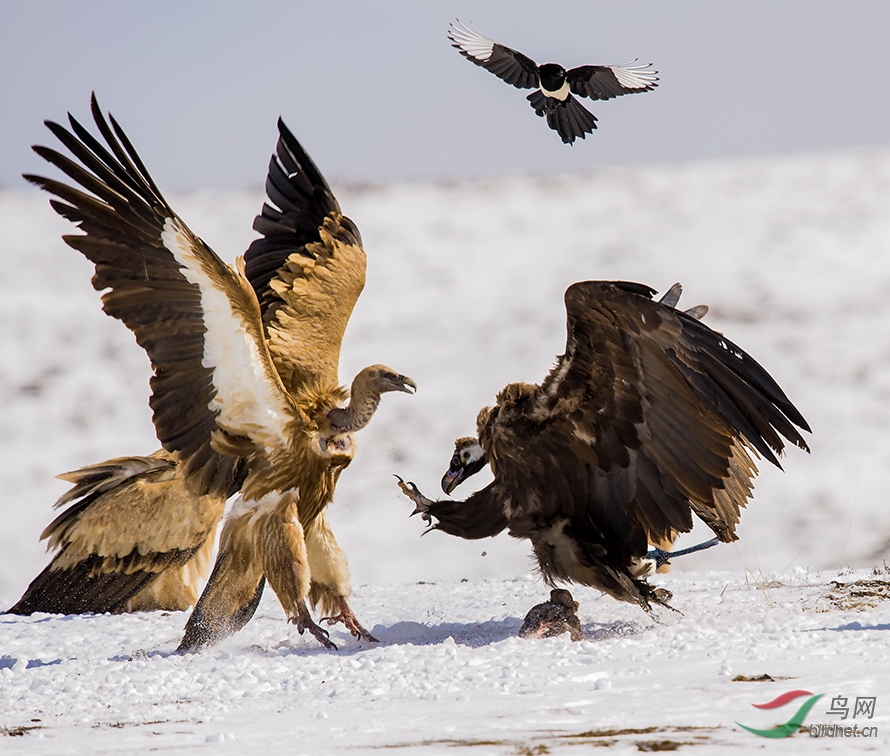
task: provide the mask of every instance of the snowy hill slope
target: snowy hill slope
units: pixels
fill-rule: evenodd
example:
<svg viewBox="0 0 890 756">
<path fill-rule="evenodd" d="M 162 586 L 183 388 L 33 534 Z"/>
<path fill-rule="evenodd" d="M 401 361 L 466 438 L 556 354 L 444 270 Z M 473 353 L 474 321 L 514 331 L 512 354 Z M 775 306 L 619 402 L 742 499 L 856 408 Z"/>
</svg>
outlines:
<svg viewBox="0 0 890 756">
<path fill-rule="evenodd" d="M 369 281 L 347 333 L 341 374 L 345 382 L 363 365 L 383 361 L 418 380 L 418 395 L 389 397 L 360 439 L 357 460 L 342 477 L 331 517 L 354 570 L 355 609 L 382 643 L 369 648 L 339 634 L 340 653 L 327 653 L 286 625 L 274 597 L 266 595 L 257 619 L 221 646 L 194 657 L 172 657 L 186 615 L 157 613 L 122 617 L 0 618 L 0 729 L 0 750 L 11 753 L 172 752 L 364 753 L 395 746 L 398 753 L 575 753 L 578 745 L 610 745 L 612 754 L 678 747 L 700 754 L 766 743 L 732 723 L 767 728 L 787 720 L 793 706 L 766 713 L 750 707 L 797 687 L 831 696 L 876 696 L 880 737 L 856 745 L 879 750 L 887 746 L 886 659 L 890 646 L 886 577 L 863 571 L 838 576 L 839 566 L 880 566 L 890 540 L 890 443 L 886 431 L 890 417 L 890 149 L 837 154 L 609 170 L 585 177 L 523 178 L 474 184 L 333 188 L 362 231 L 369 256 Z M 476 413 L 509 380 L 540 381 L 564 345 L 563 289 L 575 280 L 635 279 L 663 290 L 677 280 L 685 285 L 685 304 L 710 303 L 708 322 L 750 352 L 773 374 L 814 427 L 810 457 L 792 448 L 783 472 L 764 468 L 735 543 L 689 557 L 657 581 L 674 591 L 677 614 L 661 612 L 658 625 L 639 610 L 577 587 L 586 640 L 525 642 L 514 637 L 524 612 L 547 593 L 529 571 L 528 548 L 506 537 L 467 543 L 434 532 L 425 538 L 390 475 L 399 473 L 432 495 L 449 459 L 453 438 L 472 432 Z M 0 539 L 0 605 L 9 606 L 47 561 L 37 536 L 53 515 L 49 505 L 67 488 L 54 474 L 116 455 L 151 452 L 156 446 L 147 408 L 148 362 L 124 328 L 101 313 L 89 265 L 58 239 L 69 230 L 37 192 L 0 194 L 0 399 L 0 476 L 4 493 Z M 262 199 L 258 192 L 228 195 L 206 193 L 170 198 L 186 221 L 228 260 L 245 249 Z M 785 743 L 790 752 L 847 751 L 849 743 L 801 736 Z M 806 722 L 836 722 L 820 703 Z M 737 675 L 774 677 L 771 683 L 731 682 Z"/>
</svg>

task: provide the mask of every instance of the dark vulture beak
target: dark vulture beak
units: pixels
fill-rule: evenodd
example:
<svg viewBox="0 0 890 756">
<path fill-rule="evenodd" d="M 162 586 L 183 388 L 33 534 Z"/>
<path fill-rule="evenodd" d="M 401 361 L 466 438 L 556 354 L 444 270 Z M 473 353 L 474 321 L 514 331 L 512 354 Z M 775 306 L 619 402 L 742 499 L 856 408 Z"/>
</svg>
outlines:
<svg viewBox="0 0 890 756">
<path fill-rule="evenodd" d="M 452 466 L 444 475 L 441 481 L 441 488 L 446 494 L 450 494 L 463 480 L 465 476 L 465 468 L 461 465 L 456 467 Z"/>
<path fill-rule="evenodd" d="M 455 488 L 468 478 L 474 475 L 484 468 L 487 464 L 487 459 L 485 455 L 475 458 L 471 458 L 465 461 L 461 457 L 460 451 L 456 449 L 450 463 L 450 467 L 441 480 L 441 485 L 442 489 L 446 494 L 450 494 Z"/>
</svg>

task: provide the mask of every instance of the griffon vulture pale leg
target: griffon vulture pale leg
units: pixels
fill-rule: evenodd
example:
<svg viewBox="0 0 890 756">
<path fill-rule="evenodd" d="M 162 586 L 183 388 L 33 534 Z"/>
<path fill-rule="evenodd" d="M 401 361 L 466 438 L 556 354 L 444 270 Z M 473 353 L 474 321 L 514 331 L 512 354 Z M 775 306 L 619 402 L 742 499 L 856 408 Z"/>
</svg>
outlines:
<svg viewBox="0 0 890 756">
<path fill-rule="evenodd" d="M 196 496 L 224 498 L 236 487 L 243 502 L 226 529 L 214 573 L 188 624 L 180 650 L 193 650 L 242 626 L 253 613 L 266 577 L 274 587 L 290 619 L 304 627 L 311 582 L 304 532 L 331 501 L 337 478 L 354 454 L 353 433 L 368 423 L 385 391 L 414 392 L 415 383 L 382 364 L 360 370 L 348 394 L 338 383 L 339 350 L 346 324 L 365 281 L 365 256 L 356 227 L 345 217 L 318 170 L 280 120 L 280 137 L 266 184 L 269 200 L 254 225 L 261 235 L 234 269 L 227 265 L 170 209 L 130 142 L 112 117 L 107 122 L 93 97 L 92 114 L 104 145 L 69 115 L 70 131 L 50 121 L 46 124 L 76 159 L 39 145 L 33 149 L 88 192 L 33 174 L 25 177 L 60 199 L 51 201 L 54 209 L 77 225 L 83 233 L 63 238 L 95 264 L 94 288 L 105 291 L 102 308 L 128 325 L 152 361 L 151 404 L 158 439 L 175 463 L 187 489 Z"/>
<path fill-rule="evenodd" d="M 764 369 L 737 346 L 690 315 L 651 298 L 654 290 L 638 283 L 588 281 L 571 285 L 565 295 L 568 334 L 565 352 L 541 385 L 509 384 L 498 394 L 495 406 L 482 409 L 477 417 L 477 445 L 472 438 L 459 447 L 442 485 L 449 491 L 488 462 L 494 481 L 464 501 L 430 501 L 412 484 L 399 484 L 427 519 L 436 518 L 432 528 L 465 538 L 483 538 L 507 530 L 513 536 L 530 540 L 545 582 L 567 581 L 594 587 L 620 600 L 634 602 L 651 612 L 650 602 L 666 605 L 666 598 L 639 577 L 647 560 L 647 546 L 691 529 L 695 513 L 724 542 L 736 540 L 735 527 L 750 495 L 758 456 L 776 465 L 787 441 L 809 450 L 796 427 L 809 431 L 806 421 Z"/>
</svg>

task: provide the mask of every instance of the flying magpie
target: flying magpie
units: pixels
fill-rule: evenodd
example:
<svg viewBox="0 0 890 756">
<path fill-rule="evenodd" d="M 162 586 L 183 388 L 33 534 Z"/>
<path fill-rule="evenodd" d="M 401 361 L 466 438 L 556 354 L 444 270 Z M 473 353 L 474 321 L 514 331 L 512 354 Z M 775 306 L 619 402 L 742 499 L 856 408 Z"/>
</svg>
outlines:
<svg viewBox="0 0 890 756">
<path fill-rule="evenodd" d="M 657 71 L 651 69 L 651 65 L 634 65 L 635 61 L 620 65 L 586 65 L 567 70 L 559 64 L 547 63 L 540 66 L 522 53 L 497 43 L 457 20 L 449 26 L 448 37 L 454 47 L 468 60 L 486 69 L 513 86 L 523 89 L 538 88 L 527 98 L 538 116 L 546 117 L 548 126 L 559 133 L 563 143 L 572 144 L 577 137 L 584 138 L 596 128 L 597 118 L 580 104 L 572 94 L 601 101 L 630 93 L 650 91 L 658 86 Z"/>
</svg>

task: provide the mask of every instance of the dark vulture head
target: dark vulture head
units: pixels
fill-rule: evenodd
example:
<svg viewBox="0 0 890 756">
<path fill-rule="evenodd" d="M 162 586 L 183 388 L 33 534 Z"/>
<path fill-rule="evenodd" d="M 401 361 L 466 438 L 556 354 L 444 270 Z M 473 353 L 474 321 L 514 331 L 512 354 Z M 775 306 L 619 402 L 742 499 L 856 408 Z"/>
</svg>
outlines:
<svg viewBox="0 0 890 756">
<path fill-rule="evenodd" d="M 441 483 L 442 490 L 447 494 L 451 493 L 459 484 L 481 470 L 488 462 L 484 451 L 475 437 L 464 437 L 455 440 L 455 450 L 448 470 L 443 477 Z"/>
</svg>

